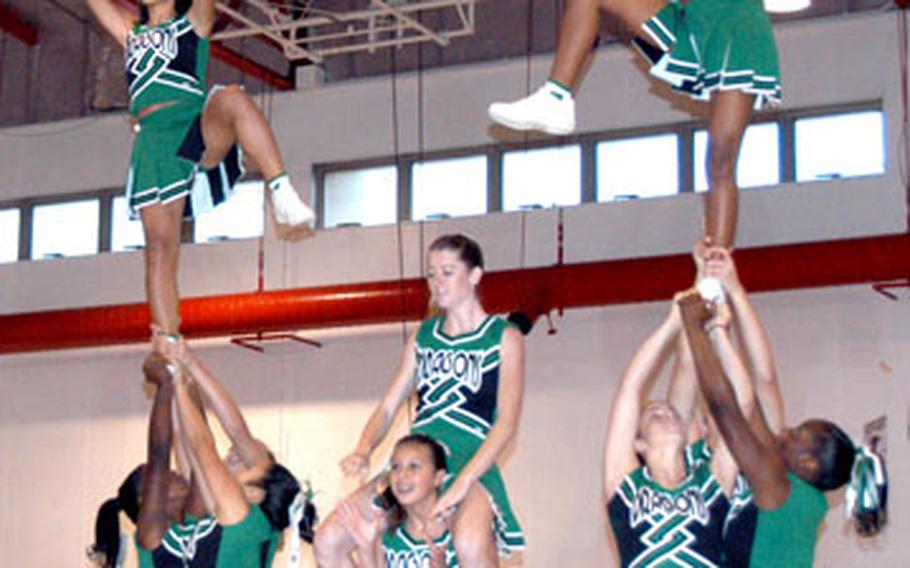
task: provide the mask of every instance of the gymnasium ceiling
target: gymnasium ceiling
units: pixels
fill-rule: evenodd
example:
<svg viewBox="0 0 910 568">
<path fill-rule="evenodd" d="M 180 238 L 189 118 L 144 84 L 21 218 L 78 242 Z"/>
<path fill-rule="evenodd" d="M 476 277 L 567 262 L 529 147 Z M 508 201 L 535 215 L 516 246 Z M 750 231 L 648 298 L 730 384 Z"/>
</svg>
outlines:
<svg viewBox="0 0 910 568">
<path fill-rule="evenodd" d="M 409 21 L 404 31 L 388 34 L 359 34 L 357 40 L 412 37 L 414 30 L 421 27 L 431 40 L 398 48 L 383 48 L 326 55 L 318 65 L 329 82 L 407 71 L 522 56 L 554 50 L 558 20 L 566 0 L 334 0 L 218 0 L 226 9 L 221 11 L 215 33 L 239 35 L 268 22 L 263 9 L 277 9 L 287 25 L 323 18 L 328 25 L 296 35 L 309 38 L 319 33 L 345 33 L 363 26 Z M 83 0 L 0 0 L 0 127 L 65 119 L 123 109 L 126 103 L 120 49 L 100 33 Z M 305 55 L 319 55 L 319 50 L 283 48 L 272 38 L 251 35 L 221 40 L 210 69 L 211 81 L 240 83 L 253 93 L 294 87 L 298 68 L 314 65 Z M 798 14 L 774 18 L 778 20 L 812 17 L 830 17 L 864 11 L 889 9 L 892 0 L 813 0 L 813 7 Z M 609 18 L 604 23 L 600 42 L 612 41 L 623 34 Z M 378 8 L 385 12 L 378 19 L 346 19 Z M 473 34 L 456 37 L 452 30 L 465 29 L 465 15 L 469 15 Z M 320 45 L 320 49 L 349 45 L 352 40 L 337 39 Z M 421 3 L 437 8 L 423 12 L 409 11 Z M 472 10 L 463 5 L 460 13 L 451 4 L 475 4 Z"/>
</svg>

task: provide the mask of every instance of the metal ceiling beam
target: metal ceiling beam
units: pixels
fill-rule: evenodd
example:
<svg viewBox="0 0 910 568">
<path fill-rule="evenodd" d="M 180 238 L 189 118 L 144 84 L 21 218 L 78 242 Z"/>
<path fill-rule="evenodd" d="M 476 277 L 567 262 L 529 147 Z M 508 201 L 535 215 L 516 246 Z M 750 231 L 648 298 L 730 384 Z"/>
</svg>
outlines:
<svg viewBox="0 0 910 568">
<path fill-rule="evenodd" d="M 390 0 L 370 0 L 366 8 L 332 11 L 310 7 L 305 18 L 294 18 L 263 0 L 247 0 L 247 5 L 261 13 L 256 17 L 248 11 L 244 13 L 219 3 L 217 10 L 235 19 L 236 29 L 224 29 L 213 35 L 214 39 L 224 40 L 246 37 L 263 37 L 280 44 L 289 60 L 307 59 L 320 64 L 326 56 L 356 52 L 372 52 L 381 47 L 399 47 L 413 43 L 430 42 L 446 47 L 453 38 L 474 34 L 475 0 L 410 0 L 404 3 Z M 420 13 L 448 11 L 455 15 L 458 27 L 435 29 L 419 20 Z"/>
<path fill-rule="evenodd" d="M 391 16 L 403 23 L 406 26 L 414 29 L 431 39 L 440 46 L 447 46 L 450 41 L 446 38 L 441 36 L 418 21 L 402 12 L 399 8 L 391 6 L 382 0 L 371 0 L 371 5 L 378 7 L 382 12 Z"/>
<path fill-rule="evenodd" d="M 321 62 L 321 57 L 298 46 L 296 42 L 276 31 L 271 26 L 258 23 L 237 10 L 220 3 L 215 5 L 218 11 L 244 26 L 247 31 L 252 29 L 253 33 L 242 35 L 232 35 L 230 31 L 221 32 L 213 35 L 213 39 L 224 40 L 233 37 L 262 36 L 271 40 L 281 46 L 286 56 L 291 60 L 307 58 L 317 63 Z M 266 6 L 261 8 L 274 25 L 278 23 L 278 15 L 275 10 Z"/>
<path fill-rule="evenodd" d="M 241 71 L 249 76 L 253 77 L 274 88 L 280 90 L 294 90 L 294 82 L 287 77 L 280 74 L 269 68 L 264 66 L 253 60 L 230 49 L 219 43 L 211 43 L 211 53 L 217 59 Z"/>
<path fill-rule="evenodd" d="M 16 12 L 0 3 L 0 29 L 12 35 L 27 45 L 31 47 L 38 44 L 38 29 L 34 26 L 26 21 Z"/>
</svg>

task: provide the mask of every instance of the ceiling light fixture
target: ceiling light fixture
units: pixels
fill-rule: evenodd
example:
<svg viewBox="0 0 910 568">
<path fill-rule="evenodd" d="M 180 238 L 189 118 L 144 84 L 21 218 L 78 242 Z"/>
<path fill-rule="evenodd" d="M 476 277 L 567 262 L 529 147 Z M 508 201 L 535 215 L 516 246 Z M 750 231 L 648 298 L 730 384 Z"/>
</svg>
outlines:
<svg viewBox="0 0 910 568">
<path fill-rule="evenodd" d="M 786 13 L 799 11 L 808 8 L 811 4 L 811 0 L 764 0 L 764 4 L 767 11 L 773 13 Z"/>
</svg>

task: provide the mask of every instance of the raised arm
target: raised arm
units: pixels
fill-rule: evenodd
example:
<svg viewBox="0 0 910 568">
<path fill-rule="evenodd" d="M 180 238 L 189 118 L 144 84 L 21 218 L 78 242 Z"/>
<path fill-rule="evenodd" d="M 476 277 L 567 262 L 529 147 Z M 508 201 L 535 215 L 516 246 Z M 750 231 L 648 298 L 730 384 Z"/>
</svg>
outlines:
<svg viewBox="0 0 910 568">
<path fill-rule="evenodd" d="M 265 475 L 273 463 L 267 448 L 261 441 L 253 437 L 242 413 L 233 396 L 189 347 L 184 345 L 181 350 L 182 358 L 188 373 L 209 404 L 245 466 L 250 469 L 245 475 L 258 479 Z"/>
<path fill-rule="evenodd" d="M 730 380 L 735 394 L 738 407 L 744 416 L 751 416 L 755 408 L 755 397 L 751 378 L 730 337 L 731 314 L 729 306 L 725 304 L 715 305 L 715 314 L 705 327 L 710 342 L 721 364 L 722 370 Z M 712 470 L 728 494 L 733 490 L 739 469 L 736 462 L 726 446 L 722 437 L 718 437 L 713 446 Z"/>
<path fill-rule="evenodd" d="M 157 385 L 149 422 L 147 458 L 143 474 L 141 493 L 141 503 L 137 524 L 138 539 L 141 546 L 150 551 L 158 547 L 169 525 L 167 510 L 168 491 L 170 472 L 170 455 L 172 438 L 171 423 L 171 402 L 174 395 L 174 385 L 169 373 L 166 360 L 158 354 L 152 354 L 144 361 L 143 370 L 147 381 Z"/>
<path fill-rule="evenodd" d="M 341 460 L 340 466 L 345 476 L 354 476 L 365 477 L 369 467 L 369 458 L 375 448 L 385 437 L 397 413 L 413 390 L 416 361 L 415 347 L 416 343 L 416 330 L 409 338 L 403 352 L 399 366 L 379 404 L 373 412 L 363 430 L 357 445 L 354 451 Z"/>
<path fill-rule="evenodd" d="M 704 433 L 700 420 L 695 420 L 695 416 L 698 405 L 698 397 L 699 391 L 692 357 L 686 337 L 684 333 L 678 333 L 675 352 L 676 356 L 672 370 L 668 391 L 667 400 L 675 409 L 685 423 L 689 424 L 689 440 L 694 441 L 702 437 Z M 692 256 L 696 272 L 695 285 L 705 277 L 705 258 L 708 248 L 706 236 L 697 240 L 693 247 Z"/>
<path fill-rule="evenodd" d="M 241 522 L 246 516 L 249 510 L 244 492 L 240 484 L 231 474 L 217 453 L 213 436 L 192 399 L 181 370 L 176 379 L 176 389 L 175 393 L 180 427 L 187 444 L 188 455 L 196 480 L 207 489 L 204 493 L 213 496 L 214 502 L 210 506 L 222 525 L 231 525 Z"/>
<path fill-rule="evenodd" d="M 182 432 L 178 412 L 176 408 L 176 396 L 172 403 L 171 422 L 174 442 L 173 447 L 180 475 L 189 481 L 191 490 L 188 500 L 188 506 L 191 500 L 194 507 L 201 507 L 204 511 L 203 516 L 214 513 L 215 508 L 215 500 L 208 486 L 198 482 L 197 478 L 193 473 L 194 469 L 193 465 L 194 457 L 188 447 L 188 442 Z M 205 414 L 201 402 L 198 398 L 198 390 L 190 388 L 189 392 L 191 393 L 193 402 L 204 420 Z"/>
<path fill-rule="evenodd" d="M 495 421 L 483 442 L 455 479 L 453 483 L 437 501 L 428 517 L 433 518 L 440 514 L 444 514 L 461 503 L 475 483 L 494 465 L 518 429 L 523 401 L 525 361 L 523 336 L 515 327 L 507 326 L 503 333 L 501 341 L 499 381 L 497 396 L 497 416 Z"/>
<path fill-rule="evenodd" d="M 188 13 L 188 17 L 196 32 L 201 37 L 208 37 L 212 33 L 216 17 L 215 0 L 194 0 Z"/>
<path fill-rule="evenodd" d="M 674 407 L 684 422 L 690 425 L 690 441 L 695 441 L 691 436 L 691 431 L 694 424 L 695 412 L 697 407 L 698 387 L 693 360 L 685 334 L 679 333 L 677 337 L 675 351 L 676 356 L 673 364 L 667 398 L 669 403 Z M 696 432 L 701 429 L 695 428 Z"/>
<path fill-rule="evenodd" d="M 730 252 L 722 248 L 712 248 L 707 252 L 706 275 L 719 279 L 727 292 L 729 300 L 735 313 L 745 355 L 754 380 L 754 387 L 758 402 L 757 411 L 763 413 L 771 432 L 766 435 L 768 439 L 780 432 L 784 425 L 784 406 L 777 375 L 776 365 L 768 335 L 738 276 L 735 263 Z M 759 425 L 760 421 L 753 421 L 753 428 Z M 757 433 L 766 436 L 757 429 Z"/>
<path fill-rule="evenodd" d="M 776 508 L 789 496 L 789 482 L 786 476 L 787 469 L 782 459 L 772 446 L 764 445 L 755 434 L 739 407 L 735 393 L 724 373 L 720 363 L 713 351 L 707 334 L 703 327 L 710 314 L 701 297 L 696 294 L 689 294 L 679 300 L 683 325 L 692 351 L 700 387 L 707 401 L 708 407 L 728 447 L 741 471 L 749 480 L 753 488 L 755 501 L 759 508 L 767 510 Z"/>
<path fill-rule="evenodd" d="M 650 378 L 663 366 L 679 331 L 678 310 L 672 305 L 670 314 L 639 348 L 626 368 L 623 374 L 612 402 L 607 429 L 604 453 L 604 492 L 606 500 L 610 500 L 623 478 L 638 467 L 638 462 L 634 447 L 638 426 L 643 390 Z"/>
<path fill-rule="evenodd" d="M 101 25 L 122 47 L 125 47 L 127 36 L 135 20 L 135 15 L 114 0 L 86 0 L 87 5 Z"/>
</svg>

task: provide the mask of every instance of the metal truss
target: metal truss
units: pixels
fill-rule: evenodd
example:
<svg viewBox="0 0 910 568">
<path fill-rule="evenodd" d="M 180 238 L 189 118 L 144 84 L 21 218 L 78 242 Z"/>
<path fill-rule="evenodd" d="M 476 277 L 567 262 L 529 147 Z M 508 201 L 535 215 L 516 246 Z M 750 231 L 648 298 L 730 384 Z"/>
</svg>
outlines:
<svg viewBox="0 0 910 568">
<path fill-rule="evenodd" d="M 258 36 L 279 46 L 290 61 L 309 60 L 318 64 L 331 55 L 360 52 L 373 52 L 378 49 L 427 42 L 446 47 L 453 38 L 474 34 L 475 4 L 480 0 L 367 0 L 343 3 L 354 8 L 338 9 L 340 2 L 308 0 L 296 0 L 281 2 L 262 0 L 246 0 L 244 12 L 219 0 L 216 8 L 231 24 L 229 28 L 213 34 L 212 40 L 225 40 Z M 421 18 L 422 14 L 436 13 L 435 17 Z M 422 23 L 426 21 L 445 22 L 438 25 Z"/>
</svg>

